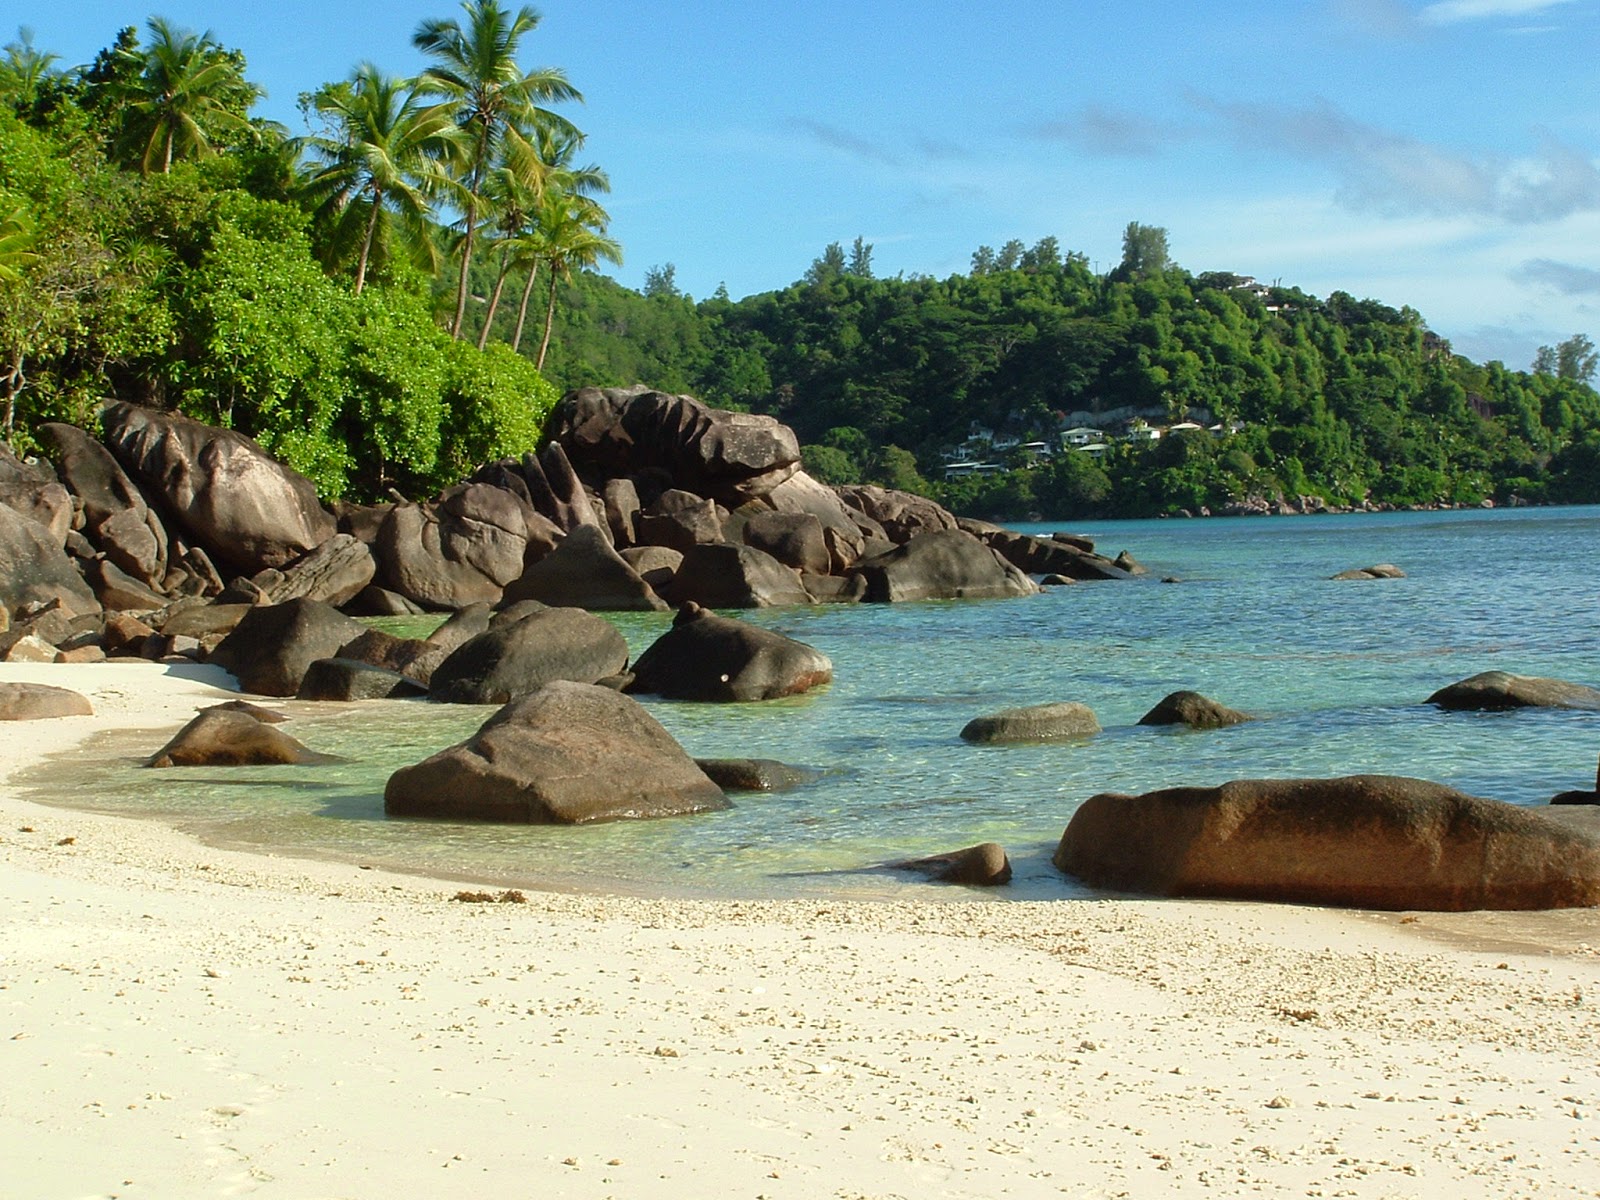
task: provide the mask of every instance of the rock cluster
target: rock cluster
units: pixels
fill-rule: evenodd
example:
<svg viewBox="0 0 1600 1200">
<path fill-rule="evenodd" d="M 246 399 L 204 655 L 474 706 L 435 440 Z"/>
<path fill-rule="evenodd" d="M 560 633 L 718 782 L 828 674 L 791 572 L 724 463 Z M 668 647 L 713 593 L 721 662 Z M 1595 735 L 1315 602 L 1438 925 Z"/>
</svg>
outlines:
<svg viewBox="0 0 1600 1200">
<path fill-rule="evenodd" d="M 117 401 L 103 406 L 101 441 L 73 425 L 47 424 L 36 432 L 49 462 L 24 461 L 0 451 L 0 660 L 92 661 L 104 655 L 205 655 L 252 609 L 316 602 L 355 616 L 458 611 L 534 600 L 555 609 L 656 610 L 692 603 L 709 608 L 1019 596 L 1037 591 L 1034 574 L 1069 579 L 1126 579 L 1143 571 L 1130 558 L 1106 559 L 1085 538 L 1033 538 L 980 522 L 960 521 L 929 499 L 872 486 L 828 487 L 803 473 L 795 433 L 770 417 L 718 411 L 690 397 L 639 388 L 577 390 L 563 398 L 549 421 L 550 442 L 540 453 L 489 463 L 430 501 L 321 505 L 311 484 L 241 434 Z M 391 694 L 382 680 L 364 672 L 322 669 L 314 686 L 321 695 Z M 261 688 L 269 694 L 293 694 L 281 678 Z"/>
</svg>

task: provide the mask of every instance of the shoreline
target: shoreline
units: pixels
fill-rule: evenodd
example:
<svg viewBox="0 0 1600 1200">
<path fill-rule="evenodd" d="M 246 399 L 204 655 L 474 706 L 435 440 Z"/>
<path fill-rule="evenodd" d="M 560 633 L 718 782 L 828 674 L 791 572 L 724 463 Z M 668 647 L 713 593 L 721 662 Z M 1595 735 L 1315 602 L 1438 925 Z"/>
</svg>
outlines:
<svg viewBox="0 0 1600 1200">
<path fill-rule="evenodd" d="M 1109 899 L 973 903 L 659 900 L 528 892 L 523 903 L 455 903 L 455 885 L 358 866 L 213 848 L 159 823 L 37 805 L 0 781 L 0 898 L 5 967 L 0 983 L 0 1131 L 11 1194 L 28 1197 L 413 1194 L 471 1197 L 490 1190 L 569 1197 L 1170 1195 L 1595 1195 L 1600 1171 L 1600 1059 L 1592 1039 L 1600 988 L 1600 913 L 1508 915 L 1596 933 L 1588 946 L 1510 948 L 1490 914 L 1379 914 L 1234 902 Z M 5 776 L 85 733 L 49 725 L 160 727 L 221 696 L 207 678 L 171 678 L 153 664 L 154 678 L 103 678 L 95 716 L 2 729 Z M 1502 940 L 1475 946 L 1435 940 L 1434 915 Z M 27 668 L 65 687 L 111 667 Z"/>
</svg>

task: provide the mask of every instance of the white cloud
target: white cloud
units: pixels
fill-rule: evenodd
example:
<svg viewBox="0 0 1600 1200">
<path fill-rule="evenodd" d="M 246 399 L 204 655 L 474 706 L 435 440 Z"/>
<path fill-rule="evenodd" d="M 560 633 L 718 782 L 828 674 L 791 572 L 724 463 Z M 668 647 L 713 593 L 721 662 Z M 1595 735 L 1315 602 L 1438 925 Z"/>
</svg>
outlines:
<svg viewBox="0 0 1600 1200">
<path fill-rule="evenodd" d="M 1504 16 L 1520 16 L 1539 12 L 1572 2 L 1572 0 L 1439 0 L 1439 2 L 1428 5 L 1420 12 L 1421 19 L 1429 24 L 1444 25 Z"/>
</svg>

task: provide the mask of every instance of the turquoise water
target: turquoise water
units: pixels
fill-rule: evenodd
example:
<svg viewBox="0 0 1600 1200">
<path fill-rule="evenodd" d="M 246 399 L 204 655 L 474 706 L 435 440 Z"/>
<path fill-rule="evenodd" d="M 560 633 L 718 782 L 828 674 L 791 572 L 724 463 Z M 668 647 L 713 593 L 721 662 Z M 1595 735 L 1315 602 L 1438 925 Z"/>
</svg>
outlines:
<svg viewBox="0 0 1600 1200">
<path fill-rule="evenodd" d="M 1090 794 L 1270 776 L 1381 772 L 1419 776 L 1516 803 L 1540 804 L 1556 791 L 1592 786 L 1600 743 L 1600 713 L 1444 714 L 1421 703 L 1436 687 L 1490 668 L 1600 684 L 1600 638 L 1594 565 L 1600 562 L 1600 508 L 1198 521 L 1086 523 L 1064 527 L 1094 537 L 1103 552 L 1129 549 L 1152 573 L 1138 582 L 1082 584 L 1016 600 L 756 611 L 736 614 L 814 645 L 834 660 L 835 683 L 807 697 L 739 707 L 644 701 L 694 756 L 761 756 L 823 769 L 820 782 L 783 795 L 735 795 L 731 813 L 580 828 L 503 827 L 384 819 L 380 794 L 388 774 L 470 734 L 493 710 L 401 701 L 351 706 L 288 705 L 300 740 L 348 761 L 307 768 L 140 770 L 150 739 L 117 742 L 110 762 L 53 768 L 40 798 L 162 817 L 223 843 L 360 861 L 512 885 L 674 895 L 914 897 L 935 891 L 912 876 L 870 869 L 877 864 L 994 839 L 1012 853 L 1018 898 L 1085 894 L 1048 864 L 1073 809 Z M 1083 742 L 1031 747 L 972 747 L 957 737 L 969 718 L 1002 708 L 1066 700 L 1089 704 L 1105 731 Z M 1136 720 L 1169 691 L 1193 688 L 1263 719 L 1211 733 L 1139 727 Z M 668 625 L 667 616 L 613 616 L 636 655 Z M 1384 561 L 1401 566 L 1405 580 L 1333 583 L 1336 571 Z"/>
</svg>

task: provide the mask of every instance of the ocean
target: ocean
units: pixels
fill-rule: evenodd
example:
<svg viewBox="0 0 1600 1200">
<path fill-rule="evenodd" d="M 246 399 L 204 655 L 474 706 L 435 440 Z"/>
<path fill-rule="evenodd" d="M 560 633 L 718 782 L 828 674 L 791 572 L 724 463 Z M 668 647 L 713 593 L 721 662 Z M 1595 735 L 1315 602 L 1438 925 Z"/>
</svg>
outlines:
<svg viewBox="0 0 1600 1200">
<path fill-rule="evenodd" d="M 1600 713 L 1549 710 L 1485 714 L 1444 713 L 1422 703 L 1437 688 L 1487 669 L 1600 685 L 1600 507 L 1231 519 L 1055 523 L 1021 528 L 1087 534 L 1110 556 L 1125 548 L 1150 571 L 1138 581 L 1077 584 L 1014 600 L 756 610 L 731 614 L 814 645 L 834 661 L 834 683 L 805 697 L 738 706 L 642 701 L 695 757 L 766 757 L 819 770 L 817 782 L 783 794 L 735 794 L 729 813 L 580 827 L 497 826 L 384 818 L 381 793 L 389 773 L 466 737 L 494 710 L 414 701 L 329 706 L 287 702 L 291 734 L 342 761 L 310 767 L 143 769 L 160 739 L 123 733 L 32 775 L 30 799 L 168 821 L 218 845 L 357 862 L 504 887 L 727 898 L 935 898 L 954 892 L 882 864 L 994 840 L 1007 847 L 1017 875 L 1012 886 L 983 894 L 998 900 L 1092 895 L 1048 861 L 1073 811 L 1087 796 L 1243 778 L 1388 773 L 1420 777 L 1517 804 L 1538 805 L 1560 790 L 1592 787 L 1600 748 Z M 972 716 L 1060 700 L 1088 704 L 1104 731 L 1081 741 L 1036 746 L 974 747 L 958 736 Z M 1195 690 L 1260 719 L 1216 732 L 1138 726 L 1140 716 L 1177 689 Z M 670 615 L 609 614 L 637 656 L 670 623 Z M 1387 561 L 1407 578 L 1335 583 L 1335 572 Z"/>
</svg>

